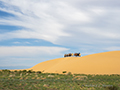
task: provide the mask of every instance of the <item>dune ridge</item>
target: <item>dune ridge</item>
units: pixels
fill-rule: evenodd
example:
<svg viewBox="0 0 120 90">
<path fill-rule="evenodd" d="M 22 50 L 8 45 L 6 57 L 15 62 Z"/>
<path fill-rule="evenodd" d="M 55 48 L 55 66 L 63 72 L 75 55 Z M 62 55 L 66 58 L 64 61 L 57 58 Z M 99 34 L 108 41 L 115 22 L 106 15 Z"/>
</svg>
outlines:
<svg viewBox="0 0 120 90">
<path fill-rule="evenodd" d="M 62 74 L 63 71 L 72 72 L 70 73 L 79 74 L 120 74 L 120 51 L 109 51 L 111 52 L 106 52 L 94 54 L 89 55 L 81 57 L 66 57 L 50 60 L 40 63 L 36 65 L 29 69 L 32 69 L 34 71 L 43 71 L 45 73 L 57 73 Z"/>
</svg>

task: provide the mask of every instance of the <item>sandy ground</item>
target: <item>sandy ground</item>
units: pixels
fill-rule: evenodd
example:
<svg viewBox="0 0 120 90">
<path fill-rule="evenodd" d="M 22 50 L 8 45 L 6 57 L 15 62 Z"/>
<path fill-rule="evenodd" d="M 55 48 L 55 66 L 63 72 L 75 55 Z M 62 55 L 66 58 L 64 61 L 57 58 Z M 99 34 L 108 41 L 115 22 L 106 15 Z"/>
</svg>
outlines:
<svg viewBox="0 0 120 90">
<path fill-rule="evenodd" d="M 25 70 L 41 71 L 45 73 L 56 73 L 63 74 L 63 71 L 72 72 L 70 73 L 77 74 L 120 74 L 120 51 L 110 51 L 112 52 L 108 52 L 93 54 L 81 57 L 66 57 L 50 60 L 40 63 L 36 65 L 31 68 Z M 21 69 L 17 70 L 18 71 Z M 10 70 L 13 71 L 15 70 Z"/>
<path fill-rule="evenodd" d="M 94 54 L 81 57 L 68 57 L 55 59 L 46 61 L 38 64 L 31 68 L 29 69 L 32 69 L 34 71 L 41 71 L 47 73 L 45 72 L 50 73 L 58 73 L 62 74 L 63 71 L 65 71 L 78 74 L 120 74 L 120 51 L 110 51 L 112 52 L 107 52 Z"/>
</svg>

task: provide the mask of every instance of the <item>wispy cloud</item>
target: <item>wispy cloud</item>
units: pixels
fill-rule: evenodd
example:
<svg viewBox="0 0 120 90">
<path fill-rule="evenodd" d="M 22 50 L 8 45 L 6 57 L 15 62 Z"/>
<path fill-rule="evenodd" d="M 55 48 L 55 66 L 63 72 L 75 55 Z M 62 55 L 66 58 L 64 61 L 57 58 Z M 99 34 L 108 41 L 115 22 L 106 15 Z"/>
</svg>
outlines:
<svg viewBox="0 0 120 90">
<path fill-rule="evenodd" d="M 15 56 L 26 57 L 31 57 L 40 56 L 44 56 L 48 55 L 46 56 L 55 55 L 53 56 L 57 55 L 61 55 L 62 53 L 63 52 L 68 50 L 70 49 L 58 47 L 52 47 L 38 46 L 8 46 L 10 47 L 6 46 L 0 46 L 0 57 L 14 56 L 17 57 Z"/>
<path fill-rule="evenodd" d="M 20 42 L 12 42 L 15 44 L 20 44 Z"/>
<path fill-rule="evenodd" d="M 117 19 L 117 16 L 118 18 L 120 13 L 119 9 L 120 7 L 116 7 L 116 9 L 112 9 L 110 10 L 107 8 L 112 8 L 111 5 L 107 4 L 107 1 L 104 3 L 108 5 L 102 6 L 103 1 L 98 1 L 98 3 L 95 3 L 97 2 L 93 0 L 92 2 L 86 3 L 86 1 L 78 1 L 76 0 L 75 3 L 77 6 L 77 1 L 80 5 L 85 4 L 85 6 L 89 5 L 89 7 L 82 7 L 74 6 L 74 4 L 70 3 L 72 0 L 69 2 L 67 0 L 63 1 L 48 1 L 50 2 L 42 1 L 37 1 L 39 0 L 33 1 L 32 0 L 26 1 L 22 0 L 18 2 L 17 0 L 3 0 L 1 1 L 4 2 L 5 7 L 4 8 L 0 8 L 0 10 L 10 13 L 11 13 L 16 16 L 14 17 L 1 18 L 0 23 L 2 24 L 9 25 L 22 26 L 24 29 L 16 31 L 10 32 L 0 35 L 1 39 L 23 38 L 33 38 L 46 40 L 56 44 L 60 44 L 58 42 L 59 39 L 64 40 L 62 37 L 68 37 L 73 38 L 73 36 L 77 38 L 82 38 L 85 42 L 86 38 L 90 38 L 95 40 L 100 39 L 107 39 L 105 38 L 112 39 L 110 38 L 119 39 L 120 34 L 119 36 L 120 31 L 119 30 L 119 25 L 120 20 Z M 84 36 L 84 38 L 83 38 L 81 34 L 85 35 Z M 117 27 L 115 27 L 111 26 L 113 25 Z M 114 30 L 112 29 L 117 28 Z M 98 4 L 98 6 L 95 5 Z M 69 27 L 73 26 L 72 27 L 72 28 Z M 76 34 L 80 33 L 79 34 L 79 35 Z M 118 25 L 114 25 L 117 24 L 118 24 Z"/>
<path fill-rule="evenodd" d="M 53 59 L 56 57 L 58 58 L 59 57 L 63 57 L 63 53 L 69 50 L 68 48 L 57 47 L 53 47 L 37 46 L 0 46 L 0 66 L 6 66 L 4 67 L 9 66 L 27 66 L 31 67 L 43 61 Z"/>
</svg>

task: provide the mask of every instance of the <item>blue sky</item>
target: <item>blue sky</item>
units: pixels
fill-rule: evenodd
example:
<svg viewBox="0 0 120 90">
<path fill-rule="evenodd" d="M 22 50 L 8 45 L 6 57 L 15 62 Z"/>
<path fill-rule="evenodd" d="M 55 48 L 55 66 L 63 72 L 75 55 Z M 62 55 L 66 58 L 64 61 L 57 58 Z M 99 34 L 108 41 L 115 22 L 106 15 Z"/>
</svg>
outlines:
<svg viewBox="0 0 120 90">
<path fill-rule="evenodd" d="M 0 69 L 20 69 L 29 68 L 41 62 L 57 58 L 61 58 L 66 53 L 71 53 L 80 52 L 83 56 L 91 54 L 109 51 L 120 50 L 120 1 L 118 0 L 82 0 L 26 0 L 0 0 Z"/>
</svg>

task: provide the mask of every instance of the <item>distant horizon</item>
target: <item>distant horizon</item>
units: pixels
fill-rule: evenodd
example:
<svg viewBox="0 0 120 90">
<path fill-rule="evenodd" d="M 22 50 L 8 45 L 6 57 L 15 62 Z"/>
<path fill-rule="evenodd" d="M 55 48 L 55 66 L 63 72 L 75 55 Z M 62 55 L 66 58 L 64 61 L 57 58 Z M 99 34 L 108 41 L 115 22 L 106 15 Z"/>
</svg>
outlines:
<svg viewBox="0 0 120 90">
<path fill-rule="evenodd" d="M 0 70 L 5 70 L 6 69 L 10 70 L 15 69 L 26 69 L 31 68 L 36 65 L 40 63 L 42 62 L 40 62 L 32 66 L 0 66 Z M 51 60 L 58 59 L 56 58 L 52 58 L 54 59 L 49 59 Z M 43 62 L 48 61 L 50 60 L 44 60 L 46 61 L 41 61 Z M 63 56 L 64 57 L 58 57 L 61 58 L 67 58 Z M 76 56 L 69 56 L 72 57 L 76 57 Z M 110 52 L 114 52 L 112 51 L 107 51 Z M 98 53 L 93 53 L 96 54 L 100 54 Z M 100 53 L 104 53 L 106 52 L 102 52 Z M 81 57 L 83 57 L 82 54 Z M 88 54 L 91 55 L 93 54 Z M 77 58 L 78 57 L 80 56 L 77 56 Z M 118 51 L 120 51 L 119 49 Z M 85 56 L 87 56 L 86 54 Z M 116 51 L 117 51 L 117 50 L 116 49 Z"/>
<path fill-rule="evenodd" d="M 0 66 L 0 70 L 5 70 L 5 69 L 10 70 L 14 69 L 12 70 L 17 69 L 24 69 L 31 68 L 31 66 L 2 66 L 4 67 Z"/>
</svg>

